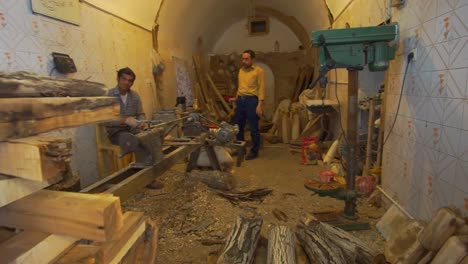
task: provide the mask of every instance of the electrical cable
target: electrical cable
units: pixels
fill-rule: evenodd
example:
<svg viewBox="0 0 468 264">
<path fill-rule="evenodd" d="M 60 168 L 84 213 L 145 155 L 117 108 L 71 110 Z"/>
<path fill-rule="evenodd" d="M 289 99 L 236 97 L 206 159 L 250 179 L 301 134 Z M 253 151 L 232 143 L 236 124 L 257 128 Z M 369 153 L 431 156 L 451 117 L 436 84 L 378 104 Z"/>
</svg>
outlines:
<svg viewBox="0 0 468 264">
<path fill-rule="evenodd" d="M 407 62 L 405 71 L 404 75 L 400 94 L 398 103 L 397 108 L 393 122 L 382 145 L 382 147 L 385 146 L 386 143 L 390 136 L 391 132 L 392 132 L 396 122 L 400 109 L 402 99 L 403 95 L 405 82 L 409 66 L 411 62 L 414 57 L 414 53 L 412 52 L 410 52 L 407 57 Z M 383 125 L 382 123 L 381 126 Z"/>
</svg>

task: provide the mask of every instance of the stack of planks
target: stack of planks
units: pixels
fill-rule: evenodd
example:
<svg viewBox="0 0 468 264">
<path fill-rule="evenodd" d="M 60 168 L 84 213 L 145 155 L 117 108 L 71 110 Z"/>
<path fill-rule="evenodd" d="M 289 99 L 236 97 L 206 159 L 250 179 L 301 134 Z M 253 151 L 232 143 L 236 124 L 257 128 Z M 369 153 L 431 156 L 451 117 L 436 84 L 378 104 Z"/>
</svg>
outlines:
<svg viewBox="0 0 468 264">
<path fill-rule="evenodd" d="M 385 249 L 385 256 L 388 261 L 392 263 L 406 263 L 410 264 L 415 263 L 430 263 L 439 264 L 452 263 L 456 264 L 461 263 L 468 263 L 468 218 L 463 216 L 459 210 L 447 207 L 441 207 L 427 224 L 421 221 L 411 219 L 395 206 L 392 206 L 379 221 L 376 226 L 386 240 Z"/>
<path fill-rule="evenodd" d="M 194 55 L 193 58 L 193 62 L 197 81 L 194 86 L 194 95 L 198 102 L 199 107 L 204 110 L 208 112 L 217 120 L 225 120 L 230 115 L 232 115 L 233 111 L 232 107 L 226 102 L 223 96 L 218 88 L 215 84 L 211 77 L 208 73 L 202 62 L 202 56 Z"/>
<path fill-rule="evenodd" d="M 133 253 L 136 257 L 137 246 L 148 244 L 150 250 L 155 244 L 153 237 L 151 242 L 146 242 L 145 229 L 157 233 L 154 223 L 148 225 L 142 213 L 128 212 L 122 213 L 120 199 L 111 195 L 75 193 L 45 190 L 50 185 L 60 182 L 69 169 L 72 141 L 69 137 L 37 135 L 52 130 L 79 126 L 116 119 L 119 114 L 118 100 L 111 97 L 102 97 L 105 93 L 105 85 L 85 81 L 65 79 L 56 79 L 23 72 L 16 73 L 0 73 L 0 259 L 0 263 L 85 263 L 75 253 L 81 256 L 86 255 L 80 248 L 85 248 L 87 252 L 93 251 L 95 255 L 84 257 L 88 259 L 95 258 L 94 263 L 117 263 L 128 258 Z M 90 241 L 90 245 L 79 244 L 83 239 Z M 154 259 L 154 251 L 147 250 Z M 152 263 L 146 260 L 141 263 Z"/>
</svg>

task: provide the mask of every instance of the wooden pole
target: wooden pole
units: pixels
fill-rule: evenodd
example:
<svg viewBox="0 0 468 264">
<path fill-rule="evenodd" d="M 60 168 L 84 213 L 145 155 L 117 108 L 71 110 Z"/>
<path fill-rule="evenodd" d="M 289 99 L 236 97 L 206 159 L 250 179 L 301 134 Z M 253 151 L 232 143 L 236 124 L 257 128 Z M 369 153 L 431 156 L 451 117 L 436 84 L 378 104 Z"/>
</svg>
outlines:
<svg viewBox="0 0 468 264">
<path fill-rule="evenodd" d="M 388 70 L 385 74 L 385 80 L 384 84 L 385 86 L 383 100 L 381 108 L 380 119 L 380 123 L 378 141 L 377 160 L 375 165 L 376 167 L 380 167 L 382 163 L 382 157 L 383 145 L 384 135 L 385 119 L 387 100 L 388 87 L 389 79 L 389 75 Z"/>
<path fill-rule="evenodd" d="M 357 97 L 358 95 L 358 76 L 359 72 L 356 70 L 348 70 L 348 108 L 346 137 L 348 145 L 347 148 L 347 160 L 346 183 L 347 197 L 345 201 L 344 216 L 352 219 L 356 218 L 355 212 L 356 210 L 356 196 L 354 192 L 355 188 L 357 146 L 357 123 L 358 101 Z"/>
<path fill-rule="evenodd" d="M 368 176 L 371 164 L 372 154 L 372 145 L 374 118 L 374 103 L 373 99 L 370 99 L 369 103 L 369 107 L 368 128 L 368 133 L 366 151 L 366 161 L 365 166 L 363 172 L 363 176 Z"/>
</svg>

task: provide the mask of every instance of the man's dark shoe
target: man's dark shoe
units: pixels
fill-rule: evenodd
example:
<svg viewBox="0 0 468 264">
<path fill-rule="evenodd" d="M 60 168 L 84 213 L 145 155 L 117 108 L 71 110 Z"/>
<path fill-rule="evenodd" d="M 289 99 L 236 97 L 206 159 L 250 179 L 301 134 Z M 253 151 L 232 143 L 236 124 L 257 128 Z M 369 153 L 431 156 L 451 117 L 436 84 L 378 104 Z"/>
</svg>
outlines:
<svg viewBox="0 0 468 264">
<path fill-rule="evenodd" d="M 251 152 L 246 156 L 245 160 L 250 160 L 254 159 L 258 157 L 258 153 L 252 152 Z"/>
</svg>

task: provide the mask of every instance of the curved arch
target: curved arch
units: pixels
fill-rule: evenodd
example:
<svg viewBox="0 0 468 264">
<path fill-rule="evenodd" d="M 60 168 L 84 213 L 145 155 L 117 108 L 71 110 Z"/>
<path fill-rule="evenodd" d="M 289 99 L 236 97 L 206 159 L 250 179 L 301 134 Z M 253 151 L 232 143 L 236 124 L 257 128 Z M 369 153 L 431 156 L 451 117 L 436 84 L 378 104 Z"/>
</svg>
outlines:
<svg viewBox="0 0 468 264">
<path fill-rule="evenodd" d="M 288 27 L 297 37 L 302 44 L 304 48 L 309 48 L 310 39 L 308 34 L 305 28 L 295 17 L 287 15 L 273 8 L 265 6 L 257 6 L 255 9 L 257 13 L 268 15 L 274 17 Z"/>
</svg>

